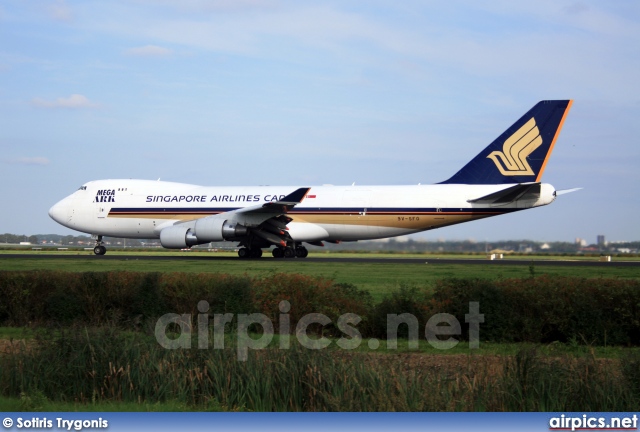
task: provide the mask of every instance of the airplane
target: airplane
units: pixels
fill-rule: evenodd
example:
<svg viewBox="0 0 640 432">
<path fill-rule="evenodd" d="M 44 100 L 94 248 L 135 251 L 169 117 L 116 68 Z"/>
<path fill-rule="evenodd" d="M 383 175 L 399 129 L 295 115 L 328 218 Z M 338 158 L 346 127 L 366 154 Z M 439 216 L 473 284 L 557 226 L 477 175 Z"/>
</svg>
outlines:
<svg viewBox="0 0 640 432">
<path fill-rule="evenodd" d="M 242 258 L 260 258 L 264 249 L 272 248 L 274 258 L 304 258 L 309 254 L 304 244 L 322 246 L 326 242 L 335 243 L 384 238 L 405 235 L 550 204 L 564 191 L 556 191 L 552 185 L 540 181 L 573 100 L 547 100 L 538 103 L 448 180 L 431 185 L 379 186 L 324 186 L 302 187 L 267 186 L 209 187 L 162 181 L 127 179 L 89 181 L 69 196 L 56 203 L 49 211 L 50 218 L 66 227 L 92 235 L 95 240 L 94 254 L 102 256 L 106 253 L 103 236 L 160 240 L 162 246 L 171 249 L 183 249 L 212 242 L 227 241 L 239 243 L 238 255 Z"/>
</svg>

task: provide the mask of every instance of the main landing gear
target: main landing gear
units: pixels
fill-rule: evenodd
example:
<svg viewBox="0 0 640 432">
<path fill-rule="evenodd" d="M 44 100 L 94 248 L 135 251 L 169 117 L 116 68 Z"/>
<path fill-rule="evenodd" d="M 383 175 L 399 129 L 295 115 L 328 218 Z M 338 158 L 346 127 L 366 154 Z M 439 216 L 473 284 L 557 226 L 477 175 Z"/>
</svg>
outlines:
<svg viewBox="0 0 640 432">
<path fill-rule="evenodd" d="M 241 258 L 260 258 L 262 255 L 262 250 L 259 248 L 251 248 L 243 247 L 238 250 L 238 256 Z"/>
<path fill-rule="evenodd" d="M 290 246 L 284 247 L 276 247 L 272 250 L 272 254 L 274 258 L 306 258 L 308 255 L 308 250 L 303 246 L 298 245 L 294 247 Z M 263 255 L 262 249 L 258 248 L 251 248 L 243 247 L 238 250 L 238 256 L 241 258 L 259 258 Z"/>
<path fill-rule="evenodd" d="M 97 255 L 105 255 L 107 250 L 102 241 L 102 235 L 98 235 L 96 238 L 96 245 L 93 250 L 94 254 Z"/>
<path fill-rule="evenodd" d="M 306 258 L 308 255 L 308 250 L 303 246 L 298 246 L 293 247 L 289 246 L 283 248 L 281 247 L 277 247 L 273 249 L 272 254 L 274 258 L 295 258 L 293 257 L 302 258 Z"/>
</svg>

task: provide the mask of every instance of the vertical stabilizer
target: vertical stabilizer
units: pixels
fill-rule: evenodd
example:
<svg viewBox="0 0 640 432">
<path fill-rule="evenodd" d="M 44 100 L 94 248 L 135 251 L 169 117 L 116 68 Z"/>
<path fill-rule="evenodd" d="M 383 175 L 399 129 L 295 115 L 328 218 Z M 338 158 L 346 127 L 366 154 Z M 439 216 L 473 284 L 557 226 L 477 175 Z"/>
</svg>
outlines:
<svg viewBox="0 0 640 432">
<path fill-rule="evenodd" d="M 567 114 L 572 104 L 572 100 L 551 100 L 538 103 L 501 135 L 452 177 L 441 184 L 502 184 L 536 182 L 540 181 L 548 160 Z"/>
</svg>

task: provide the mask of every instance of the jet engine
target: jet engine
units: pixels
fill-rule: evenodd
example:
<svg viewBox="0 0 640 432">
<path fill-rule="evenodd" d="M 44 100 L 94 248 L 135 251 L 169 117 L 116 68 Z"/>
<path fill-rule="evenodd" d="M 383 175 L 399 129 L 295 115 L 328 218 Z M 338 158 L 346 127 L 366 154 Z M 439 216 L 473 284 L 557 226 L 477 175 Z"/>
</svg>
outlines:
<svg viewBox="0 0 640 432">
<path fill-rule="evenodd" d="M 199 244 L 228 240 L 233 240 L 247 235 L 248 231 L 247 227 L 239 223 L 214 216 L 198 219 L 198 220 L 165 228 L 160 233 L 160 240 L 163 247 L 173 249 L 180 249 L 190 247 Z"/>
<path fill-rule="evenodd" d="M 206 243 L 204 242 L 199 242 L 197 238 L 193 233 L 191 228 L 183 225 L 175 225 L 163 229 L 160 233 L 160 238 L 161 244 L 164 248 L 177 249 L 187 248 L 200 243 Z"/>
</svg>

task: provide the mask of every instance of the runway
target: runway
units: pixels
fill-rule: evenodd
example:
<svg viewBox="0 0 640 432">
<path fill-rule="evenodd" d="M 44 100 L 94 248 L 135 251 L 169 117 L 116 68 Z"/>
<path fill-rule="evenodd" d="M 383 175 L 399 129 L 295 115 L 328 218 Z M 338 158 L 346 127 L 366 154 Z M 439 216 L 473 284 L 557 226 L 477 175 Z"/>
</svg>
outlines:
<svg viewBox="0 0 640 432">
<path fill-rule="evenodd" d="M 316 257 L 310 256 L 306 258 L 278 259 L 278 262 L 344 263 L 359 264 L 412 264 L 423 265 L 427 264 L 434 265 L 470 265 L 499 266 L 520 265 L 580 267 L 640 267 L 640 261 L 618 261 L 606 262 L 582 260 L 501 259 L 497 260 L 477 259 L 453 259 L 431 258 L 427 256 L 420 258 L 374 257 Z M 84 261 L 89 260 L 114 260 L 129 261 L 133 260 L 198 261 L 241 261 L 238 257 L 202 256 L 192 256 L 186 255 L 182 256 L 157 254 L 149 255 L 140 254 L 132 255 L 106 255 L 98 256 L 87 254 L 70 255 L 66 254 L 1 254 L 0 259 L 59 259 Z M 263 258 L 242 260 L 247 262 L 272 260 L 276 258 L 264 257 Z"/>
</svg>

